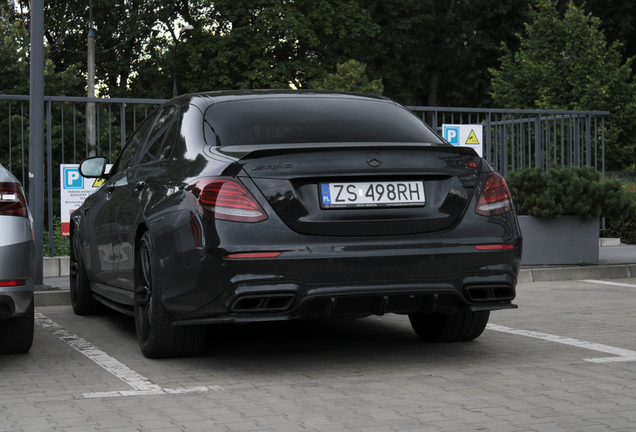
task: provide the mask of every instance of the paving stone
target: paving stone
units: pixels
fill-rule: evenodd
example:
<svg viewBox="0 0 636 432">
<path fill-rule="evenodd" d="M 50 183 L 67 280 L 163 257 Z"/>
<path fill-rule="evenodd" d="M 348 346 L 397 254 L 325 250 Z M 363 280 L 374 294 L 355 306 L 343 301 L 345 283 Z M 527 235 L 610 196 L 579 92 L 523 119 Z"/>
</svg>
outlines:
<svg viewBox="0 0 636 432">
<path fill-rule="evenodd" d="M 636 362 L 590 363 L 585 358 L 608 358 L 611 354 L 488 329 L 474 343 L 424 344 L 416 338 L 405 316 L 392 315 L 345 322 L 318 321 L 267 326 L 217 327 L 220 337 L 199 357 L 191 359 L 148 360 L 139 352 L 132 319 L 115 314 L 77 318 L 68 306 L 46 306 L 37 310 L 163 389 L 221 385 L 222 390 L 193 393 L 85 399 L 85 393 L 133 390 L 128 385 L 48 331 L 36 325 L 34 348 L 25 356 L 0 356 L 0 431 L 79 430 L 120 431 L 295 431 L 340 432 L 363 431 L 469 431 L 512 432 L 563 431 L 574 432 L 633 431 L 636 420 Z M 636 351 L 634 300 L 636 278 L 614 280 L 635 288 L 570 281 L 519 284 L 518 310 L 492 312 L 490 322 L 512 328 L 539 332 Z"/>
</svg>

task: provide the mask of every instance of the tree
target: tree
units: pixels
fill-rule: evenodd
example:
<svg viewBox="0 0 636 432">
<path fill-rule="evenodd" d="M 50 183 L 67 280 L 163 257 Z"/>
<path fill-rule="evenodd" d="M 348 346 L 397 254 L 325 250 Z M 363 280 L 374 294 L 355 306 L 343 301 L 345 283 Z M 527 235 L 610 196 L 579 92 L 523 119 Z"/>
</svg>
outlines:
<svg viewBox="0 0 636 432">
<path fill-rule="evenodd" d="M 365 72 L 366 65 L 355 60 L 350 60 L 343 64 L 337 64 L 337 72 L 334 74 L 330 74 L 325 78 L 313 81 L 310 86 L 311 88 L 318 89 L 346 91 L 368 93 L 382 95 L 384 88 L 381 79 L 370 81 Z"/>
<path fill-rule="evenodd" d="M 30 60 L 30 53 L 29 49 L 30 39 L 28 33 L 18 21 L 5 18 L 0 20 L 0 38 L 3 42 L 0 46 L 0 62 L 2 69 L 0 76 L 0 94 L 29 94 Z M 45 46 L 45 94 L 68 95 L 77 87 L 80 81 L 78 70 L 78 65 L 70 65 L 62 71 L 56 71 L 50 56 L 49 48 Z"/>
<path fill-rule="evenodd" d="M 502 40 L 511 46 L 516 46 L 515 33 L 525 20 L 529 9 L 527 0 L 429 0 L 359 0 L 361 5 L 368 10 L 373 20 L 382 29 L 378 34 L 363 41 L 359 46 L 355 58 L 367 64 L 367 73 L 371 79 L 382 78 L 387 96 L 407 105 L 454 106 L 484 107 L 491 104 L 489 68 L 499 66 L 499 50 Z"/>
<path fill-rule="evenodd" d="M 160 34 L 174 33 L 174 27 L 182 20 L 184 15 L 191 16 L 190 9 L 198 6 L 197 0 L 190 0 L 175 3 L 164 0 L 102 0 L 93 4 L 92 13 L 96 50 L 96 76 L 99 93 L 103 96 L 124 97 L 128 95 L 130 79 L 138 73 L 139 59 L 147 58 L 150 40 Z M 86 0 L 67 0 L 63 2 L 44 2 L 44 36 L 50 59 L 56 72 L 61 72 L 75 65 L 84 77 L 84 84 L 74 89 L 73 96 L 86 96 L 87 46 L 87 39 L 89 28 L 89 6 Z M 20 22 L 21 27 L 28 30 L 30 26 L 30 1 L 18 0 L 14 19 Z"/>
<path fill-rule="evenodd" d="M 600 20 L 588 14 L 570 2 L 563 18 L 558 15 L 555 2 L 551 0 L 540 0 L 530 23 L 526 25 L 526 35 L 519 35 L 520 47 L 516 53 L 504 45 L 500 69 L 491 69 L 494 101 L 501 106 L 511 108 L 581 110 L 606 110 L 611 112 L 607 124 L 606 140 L 607 144 L 606 157 L 608 169 L 619 169 L 632 163 L 636 155 L 634 141 L 636 134 L 633 119 L 636 112 L 636 89 L 631 79 L 630 58 L 623 64 L 618 41 L 608 46 L 600 28 Z"/>
<path fill-rule="evenodd" d="M 562 17 L 564 16 L 568 4 L 573 1 L 575 5 L 598 18 L 601 20 L 600 29 L 606 34 L 606 40 L 611 42 L 618 41 L 623 45 L 619 49 L 625 58 L 630 58 L 636 56 L 636 33 L 634 25 L 636 21 L 636 3 L 632 0 L 613 0 L 608 2 L 607 0 L 559 0 L 557 4 L 557 9 Z"/>
<path fill-rule="evenodd" d="M 194 25 L 195 29 L 179 40 L 177 66 L 179 93 L 229 89 L 274 88 L 289 88 L 290 83 L 298 87 L 304 87 L 311 81 L 332 72 L 335 64 L 352 58 L 360 36 L 372 36 L 378 30 L 355 0 L 297 0 L 292 2 L 280 0 L 220 0 L 208 3 L 207 10 Z M 156 43 L 157 51 L 144 62 L 143 71 L 159 71 L 171 70 L 174 48 L 174 44 L 161 47 Z M 155 80 L 159 78 L 155 72 L 145 75 L 141 71 L 131 86 L 148 88 L 148 76 Z"/>
</svg>

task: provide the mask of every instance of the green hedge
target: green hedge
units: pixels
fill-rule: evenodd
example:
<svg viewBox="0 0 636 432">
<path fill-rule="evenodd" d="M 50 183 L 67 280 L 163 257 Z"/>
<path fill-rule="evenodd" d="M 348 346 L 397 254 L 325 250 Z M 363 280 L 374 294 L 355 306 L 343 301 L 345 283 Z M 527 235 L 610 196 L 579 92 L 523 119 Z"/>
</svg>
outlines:
<svg viewBox="0 0 636 432">
<path fill-rule="evenodd" d="M 599 172 L 590 167 L 576 167 L 554 168 L 545 173 L 540 167 L 514 171 L 509 174 L 507 181 L 512 193 L 517 213 L 536 216 L 547 219 L 557 219 L 564 215 L 577 215 L 586 221 L 603 216 L 607 217 L 614 221 L 620 221 L 628 215 L 631 203 L 627 196 L 623 192 L 621 183 L 615 180 L 609 180 L 603 183 Z"/>
<path fill-rule="evenodd" d="M 603 233 L 603 237 L 612 238 L 620 238 L 621 242 L 632 245 L 636 245 L 636 202 L 634 202 L 629 209 L 627 217 L 620 221 L 614 222 L 610 222 L 607 226 L 608 229 Z"/>
</svg>

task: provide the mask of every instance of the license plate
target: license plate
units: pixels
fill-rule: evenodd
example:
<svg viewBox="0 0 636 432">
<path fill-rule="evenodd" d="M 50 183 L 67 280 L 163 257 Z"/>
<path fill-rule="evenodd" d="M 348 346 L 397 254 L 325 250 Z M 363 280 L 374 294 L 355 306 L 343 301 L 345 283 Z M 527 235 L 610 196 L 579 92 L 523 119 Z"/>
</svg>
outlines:
<svg viewBox="0 0 636 432">
<path fill-rule="evenodd" d="M 425 205 L 424 186 L 422 181 L 403 181 L 399 182 L 358 182 L 336 183 L 320 183 L 321 206 L 323 209 L 361 207 L 386 207 L 421 206 Z"/>
</svg>

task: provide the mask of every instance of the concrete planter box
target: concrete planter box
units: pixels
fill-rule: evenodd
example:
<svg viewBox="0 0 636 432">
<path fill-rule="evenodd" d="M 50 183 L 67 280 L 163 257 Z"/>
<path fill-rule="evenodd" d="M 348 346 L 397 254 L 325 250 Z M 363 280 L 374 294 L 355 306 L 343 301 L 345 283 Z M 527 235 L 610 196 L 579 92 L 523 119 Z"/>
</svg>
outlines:
<svg viewBox="0 0 636 432">
<path fill-rule="evenodd" d="M 559 219 L 550 220 L 532 216 L 518 216 L 519 222 L 523 238 L 523 246 L 522 265 L 579 265 L 582 261 L 588 264 L 599 264 L 599 220 L 584 221 L 577 216 L 564 216 Z"/>
</svg>

